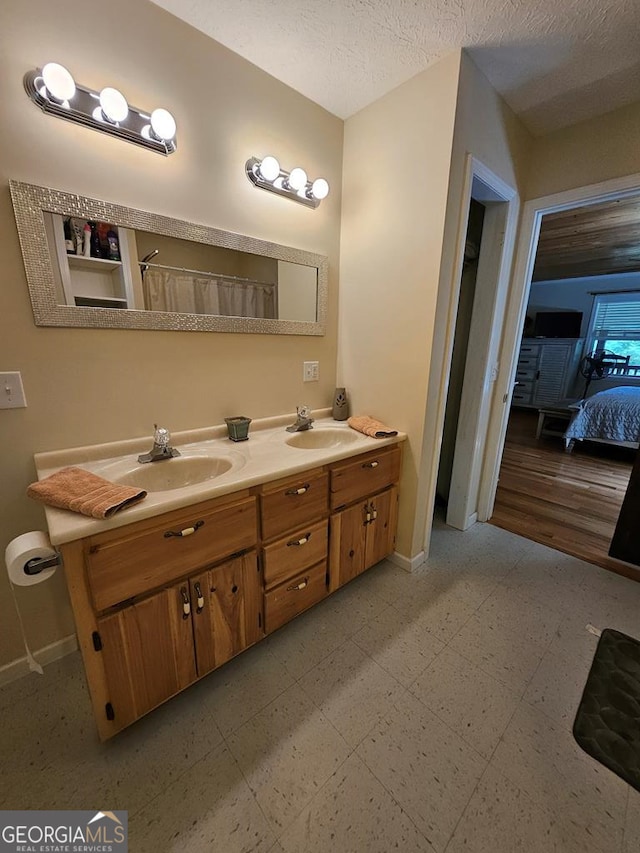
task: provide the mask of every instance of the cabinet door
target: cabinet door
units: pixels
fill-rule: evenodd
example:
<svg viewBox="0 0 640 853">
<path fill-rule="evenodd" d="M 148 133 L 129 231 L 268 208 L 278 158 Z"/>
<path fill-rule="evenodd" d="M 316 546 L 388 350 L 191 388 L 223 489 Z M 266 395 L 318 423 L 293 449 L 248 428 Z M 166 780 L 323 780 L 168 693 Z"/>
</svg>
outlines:
<svg viewBox="0 0 640 853">
<path fill-rule="evenodd" d="M 191 616 L 185 612 L 184 599 L 188 600 L 188 584 L 179 584 L 97 620 L 110 701 L 117 727 L 124 727 L 186 687 L 196 679 L 195 660 Z"/>
<path fill-rule="evenodd" d="M 572 347 L 568 344 L 546 344 L 541 346 L 541 352 L 539 362 L 538 373 L 533 398 L 534 405 L 552 404 L 566 397 L 566 388 L 568 380 L 568 367 L 571 356 Z"/>
<path fill-rule="evenodd" d="M 397 516 L 397 488 L 394 487 L 369 499 L 367 513 L 371 516 L 366 528 L 366 540 L 364 564 L 365 569 L 374 565 L 392 552 L 394 548 Z"/>
<path fill-rule="evenodd" d="M 261 625 L 261 579 L 259 574 L 256 552 L 252 551 L 190 578 L 195 644 L 198 676 L 201 676 L 219 666 L 258 640 L 263 633 Z"/>
<path fill-rule="evenodd" d="M 331 516 L 330 582 L 330 592 L 354 578 L 364 570 L 365 562 L 367 515 L 367 502 L 360 502 Z"/>
</svg>

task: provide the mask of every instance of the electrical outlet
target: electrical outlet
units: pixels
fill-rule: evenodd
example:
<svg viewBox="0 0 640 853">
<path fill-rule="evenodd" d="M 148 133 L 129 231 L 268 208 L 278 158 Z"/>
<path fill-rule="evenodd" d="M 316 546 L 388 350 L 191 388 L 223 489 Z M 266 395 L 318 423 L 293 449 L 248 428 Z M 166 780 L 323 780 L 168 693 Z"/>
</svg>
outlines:
<svg viewBox="0 0 640 853">
<path fill-rule="evenodd" d="M 303 364 L 303 382 L 318 381 L 319 379 L 319 361 L 304 361 Z"/>
<path fill-rule="evenodd" d="M 0 408 L 13 408 L 26 407 L 26 401 L 20 372 L 4 372 L 0 374 Z"/>
</svg>

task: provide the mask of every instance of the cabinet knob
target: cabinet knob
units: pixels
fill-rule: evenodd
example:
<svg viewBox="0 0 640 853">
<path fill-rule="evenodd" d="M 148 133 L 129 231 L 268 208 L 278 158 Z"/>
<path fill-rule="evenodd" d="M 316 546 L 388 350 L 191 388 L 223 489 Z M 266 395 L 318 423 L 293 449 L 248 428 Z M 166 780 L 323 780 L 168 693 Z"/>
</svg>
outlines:
<svg viewBox="0 0 640 853">
<path fill-rule="evenodd" d="M 308 532 L 305 536 L 298 540 L 291 540 L 287 543 L 287 547 L 294 546 L 300 546 L 304 545 L 308 543 L 311 537 L 311 532 Z"/>
<path fill-rule="evenodd" d="M 363 469 L 364 468 L 370 468 L 370 469 L 378 467 L 379 463 L 378 461 L 374 460 L 362 464 Z"/>
<path fill-rule="evenodd" d="M 194 585 L 195 592 L 197 597 L 197 606 L 196 613 L 199 614 L 203 611 L 204 607 L 204 597 L 202 593 L 200 582 L 196 582 Z"/>
<path fill-rule="evenodd" d="M 285 495 L 289 496 L 293 496 L 305 494 L 310 488 L 310 484 L 307 483 L 302 486 L 298 488 L 293 488 L 285 491 Z"/>
<path fill-rule="evenodd" d="M 291 585 L 287 587 L 287 591 L 300 591 L 306 588 L 308 584 L 308 577 L 304 577 L 299 583 Z"/>
<path fill-rule="evenodd" d="M 188 619 L 190 615 L 191 611 L 191 606 L 190 599 L 186 587 L 181 587 L 180 592 L 182 599 L 183 619 Z"/>
</svg>

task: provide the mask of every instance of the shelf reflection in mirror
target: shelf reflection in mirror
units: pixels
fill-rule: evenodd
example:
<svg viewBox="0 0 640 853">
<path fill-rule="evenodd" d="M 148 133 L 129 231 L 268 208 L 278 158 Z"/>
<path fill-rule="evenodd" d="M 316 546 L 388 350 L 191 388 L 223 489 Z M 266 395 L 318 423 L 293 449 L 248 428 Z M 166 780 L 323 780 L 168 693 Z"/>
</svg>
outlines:
<svg viewBox="0 0 640 853">
<path fill-rule="evenodd" d="M 325 331 L 327 292 L 327 259 L 323 256 L 245 236 L 63 192 L 12 181 L 10 186 L 36 325 L 322 335 Z"/>
</svg>

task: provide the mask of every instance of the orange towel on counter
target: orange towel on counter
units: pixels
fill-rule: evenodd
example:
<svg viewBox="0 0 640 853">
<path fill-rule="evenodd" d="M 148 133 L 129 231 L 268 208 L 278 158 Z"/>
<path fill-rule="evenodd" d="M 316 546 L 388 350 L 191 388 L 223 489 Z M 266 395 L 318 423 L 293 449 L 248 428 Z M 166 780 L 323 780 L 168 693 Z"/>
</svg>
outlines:
<svg viewBox="0 0 640 853">
<path fill-rule="evenodd" d="M 144 498 L 148 492 L 134 487 L 115 484 L 86 470 L 74 466 L 64 468 L 38 482 L 32 483 L 27 490 L 28 496 L 51 506 L 76 512 L 98 519 L 108 518 L 118 511 Z"/>
<path fill-rule="evenodd" d="M 397 430 L 392 430 L 387 426 L 379 421 L 369 416 L 353 416 L 348 419 L 349 426 L 354 429 L 372 437 L 377 438 L 391 437 L 398 434 Z"/>
</svg>

